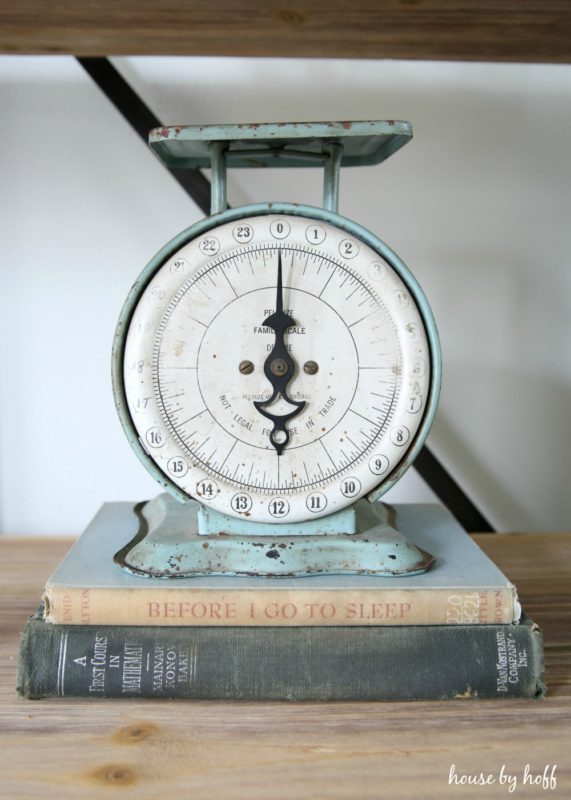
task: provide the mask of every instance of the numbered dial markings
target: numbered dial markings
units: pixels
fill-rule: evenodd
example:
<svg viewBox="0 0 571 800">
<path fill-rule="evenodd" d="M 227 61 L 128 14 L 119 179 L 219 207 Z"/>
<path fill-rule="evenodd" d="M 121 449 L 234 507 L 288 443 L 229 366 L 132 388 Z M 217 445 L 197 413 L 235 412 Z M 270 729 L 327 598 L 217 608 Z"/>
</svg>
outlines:
<svg viewBox="0 0 571 800">
<path fill-rule="evenodd" d="M 169 257 L 140 294 L 127 334 L 124 361 L 124 382 L 129 410 L 143 446 L 162 473 L 184 493 L 229 515 L 246 517 L 253 521 L 294 522 L 335 512 L 367 494 L 392 475 L 405 456 L 422 422 L 431 374 L 429 347 L 424 323 L 409 287 L 385 258 L 360 239 L 331 224 L 311 217 L 268 214 L 225 223 L 188 242 Z M 281 318 L 292 322 L 283 335 L 282 357 L 275 358 L 276 331 L 265 321 L 276 320 L 276 298 L 283 302 Z M 260 406 L 284 422 L 289 438 L 281 451 L 272 444 L 272 421 L 258 411 Z M 286 371 L 287 391 L 270 400 Z M 284 288 L 277 292 L 278 260 Z M 292 416 L 293 404 L 301 410 Z"/>
</svg>

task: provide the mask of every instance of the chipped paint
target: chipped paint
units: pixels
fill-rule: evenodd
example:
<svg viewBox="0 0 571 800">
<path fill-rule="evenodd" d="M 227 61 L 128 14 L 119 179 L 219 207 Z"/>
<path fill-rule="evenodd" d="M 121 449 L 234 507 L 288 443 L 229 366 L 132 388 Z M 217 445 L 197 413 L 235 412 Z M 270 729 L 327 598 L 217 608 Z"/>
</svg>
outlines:
<svg viewBox="0 0 571 800">
<path fill-rule="evenodd" d="M 327 574 L 390 575 L 412 575 L 427 570 L 435 561 L 431 555 L 417 548 L 390 524 L 390 510 L 380 504 L 372 506 L 365 501 L 356 503 L 358 524 L 356 533 L 317 535 L 308 532 L 307 523 L 297 523 L 298 535 L 278 537 L 274 529 L 268 537 L 268 526 L 258 523 L 259 528 L 266 528 L 266 534 L 255 535 L 252 525 L 241 534 L 210 530 L 207 534 L 200 532 L 200 514 L 202 510 L 198 503 L 191 501 L 183 507 L 166 494 L 134 509 L 139 521 L 139 530 L 135 537 L 114 559 L 128 571 L 138 575 L 170 578 L 215 575 L 282 577 Z"/>
</svg>

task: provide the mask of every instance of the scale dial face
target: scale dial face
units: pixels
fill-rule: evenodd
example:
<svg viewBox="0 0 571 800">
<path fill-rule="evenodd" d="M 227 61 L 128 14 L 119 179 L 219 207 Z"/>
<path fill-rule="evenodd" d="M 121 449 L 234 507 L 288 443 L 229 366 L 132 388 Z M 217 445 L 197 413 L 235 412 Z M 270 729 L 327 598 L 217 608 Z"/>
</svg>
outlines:
<svg viewBox="0 0 571 800">
<path fill-rule="evenodd" d="M 411 448 L 425 415 L 431 382 L 431 356 L 426 327 L 411 289 L 386 259 L 362 239 L 343 228 L 316 217 L 269 213 L 225 222 L 189 240 L 166 259 L 139 293 L 124 341 L 123 382 L 128 410 L 142 447 L 170 485 L 222 513 L 263 522 L 298 522 L 338 511 L 392 479 Z"/>
</svg>

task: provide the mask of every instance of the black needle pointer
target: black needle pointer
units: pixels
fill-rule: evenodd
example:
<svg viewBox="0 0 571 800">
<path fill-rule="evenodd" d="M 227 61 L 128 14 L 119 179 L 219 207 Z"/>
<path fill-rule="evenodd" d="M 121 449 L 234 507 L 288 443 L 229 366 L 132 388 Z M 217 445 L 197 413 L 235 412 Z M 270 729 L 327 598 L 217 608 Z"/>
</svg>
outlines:
<svg viewBox="0 0 571 800">
<path fill-rule="evenodd" d="M 305 405 L 305 401 L 295 401 L 290 398 L 287 391 L 287 385 L 294 375 L 296 366 L 285 345 L 284 336 L 287 329 L 295 325 L 295 320 L 283 310 L 282 265 L 281 249 L 278 253 L 277 288 L 276 295 L 275 312 L 264 321 L 261 325 L 271 328 L 275 334 L 275 342 L 272 350 L 264 362 L 264 372 L 272 387 L 273 391 L 272 395 L 267 401 L 254 401 L 254 405 L 259 412 L 273 423 L 273 428 L 269 435 L 270 441 L 279 456 L 290 441 L 290 434 L 286 426 L 287 422 L 301 412 Z M 280 395 L 286 402 L 295 407 L 291 412 L 281 415 L 276 415 L 267 410 Z"/>
</svg>

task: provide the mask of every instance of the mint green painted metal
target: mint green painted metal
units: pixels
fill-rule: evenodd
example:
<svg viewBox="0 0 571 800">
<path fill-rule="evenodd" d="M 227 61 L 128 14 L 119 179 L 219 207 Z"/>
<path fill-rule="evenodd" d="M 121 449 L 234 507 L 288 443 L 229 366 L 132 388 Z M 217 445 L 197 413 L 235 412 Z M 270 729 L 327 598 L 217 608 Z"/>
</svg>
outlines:
<svg viewBox="0 0 571 800">
<path fill-rule="evenodd" d="M 355 507 L 351 506 L 318 519 L 308 520 L 302 524 L 281 522 L 279 526 L 279 536 L 293 536 L 304 535 L 319 536 L 338 533 L 353 534 L 357 533 Z M 250 536 L 267 536 L 271 528 L 271 534 L 275 536 L 274 524 L 253 522 L 245 517 L 231 517 L 206 506 L 201 506 L 198 511 L 198 534 L 203 535 L 216 534 L 222 531 L 229 534 L 243 533 L 245 522 Z"/>
<path fill-rule="evenodd" d="M 371 505 L 360 500 L 355 506 L 357 532 L 353 534 L 340 533 L 317 535 L 301 530 L 295 535 L 282 533 L 282 525 L 268 525 L 265 532 L 255 532 L 247 522 L 235 530 L 217 530 L 205 535 L 198 534 L 200 504 L 192 502 L 183 507 L 167 495 L 160 495 L 137 511 L 141 527 L 135 538 L 115 555 L 115 561 L 129 572 L 144 577 L 180 578 L 212 575 L 284 578 L 329 574 L 353 574 L 389 577 L 414 575 L 426 571 L 434 561 L 432 556 L 414 545 L 391 525 L 390 514 L 381 504 Z"/>
<path fill-rule="evenodd" d="M 381 163 L 412 139 L 412 128 L 409 122 L 389 120 L 385 121 L 348 121 L 326 122 L 273 123 L 234 125 L 176 126 L 156 128 L 149 133 L 149 145 L 169 168 L 208 168 L 211 164 L 210 142 L 223 142 L 228 166 L 233 168 L 272 167 L 309 167 L 322 165 L 327 156 L 326 145 L 336 141 L 344 145 L 341 166 L 365 166 Z"/>
<path fill-rule="evenodd" d="M 323 202 L 324 209 L 334 212 L 338 212 L 340 173 L 340 169 L 344 151 L 344 145 L 339 142 L 333 142 L 324 146 L 328 154 L 328 158 L 324 165 Z"/>
<path fill-rule="evenodd" d="M 371 122 L 262 124 L 251 126 L 193 126 L 155 129 L 150 136 L 151 145 L 168 167 L 180 166 L 189 167 L 212 166 L 211 214 L 221 213 L 227 209 L 226 184 L 226 171 L 228 166 L 241 167 L 269 166 L 278 167 L 307 166 L 324 166 L 323 208 L 336 213 L 338 209 L 340 168 L 344 165 L 351 166 L 379 163 L 409 141 L 413 133 L 408 122 Z M 232 138 L 232 134 L 241 135 L 240 139 Z"/>
<path fill-rule="evenodd" d="M 220 142 L 210 142 L 209 147 L 212 173 L 211 190 L 211 215 L 225 211 L 227 207 L 227 188 L 226 161 L 224 144 Z"/>
</svg>

